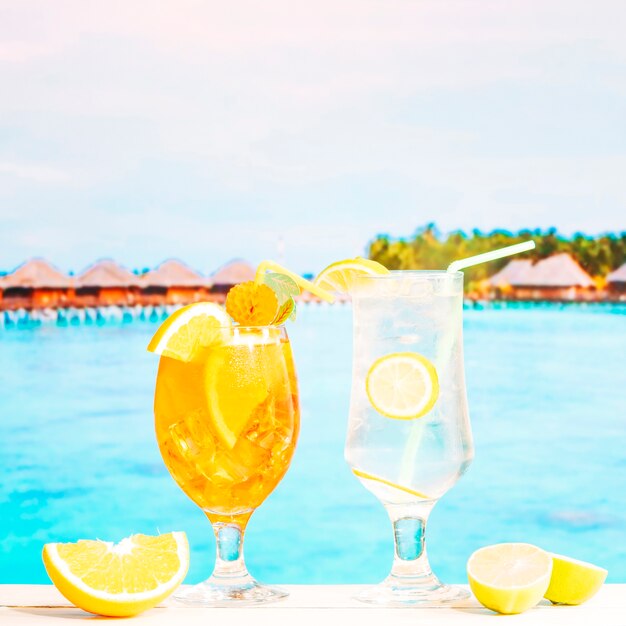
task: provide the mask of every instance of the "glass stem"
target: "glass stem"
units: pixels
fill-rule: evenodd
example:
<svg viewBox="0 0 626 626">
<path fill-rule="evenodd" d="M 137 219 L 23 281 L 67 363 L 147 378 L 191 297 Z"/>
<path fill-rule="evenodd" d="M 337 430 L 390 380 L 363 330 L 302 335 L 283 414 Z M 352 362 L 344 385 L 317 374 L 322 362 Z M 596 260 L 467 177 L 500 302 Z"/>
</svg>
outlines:
<svg viewBox="0 0 626 626">
<path fill-rule="evenodd" d="M 428 560 L 425 541 L 426 523 L 436 501 L 425 501 L 408 505 L 398 505 L 386 504 L 385 506 L 392 523 L 394 534 L 394 560 L 389 579 L 396 584 L 414 586 L 430 586 L 439 584 L 430 567 Z"/>
<path fill-rule="evenodd" d="M 243 554 L 244 528 L 234 523 L 217 522 L 212 524 L 216 540 L 216 558 L 214 570 L 211 579 L 216 583 L 221 581 L 227 583 L 233 579 L 240 579 L 248 576 Z"/>
</svg>

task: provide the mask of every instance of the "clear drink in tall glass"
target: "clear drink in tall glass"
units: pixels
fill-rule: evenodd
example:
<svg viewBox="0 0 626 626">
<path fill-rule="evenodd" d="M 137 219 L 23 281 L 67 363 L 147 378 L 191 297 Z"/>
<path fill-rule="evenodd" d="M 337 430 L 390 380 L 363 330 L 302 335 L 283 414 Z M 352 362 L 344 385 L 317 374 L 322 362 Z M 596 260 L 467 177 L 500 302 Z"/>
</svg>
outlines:
<svg viewBox="0 0 626 626">
<path fill-rule="evenodd" d="M 468 595 L 463 589 L 443 585 L 432 572 L 427 559 L 425 540 L 426 523 L 433 506 L 456 482 L 468 467 L 473 457 L 473 447 L 467 406 L 463 362 L 462 325 L 463 278 L 462 272 L 428 271 L 402 271 L 380 276 L 364 276 L 358 279 L 353 295 L 354 335 L 353 382 L 345 458 L 362 484 L 382 502 L 390 517 L 394 531 L 395 555 L 391 573 L 384 582 L 359 596 L 362 601 L 387 605 L 436 604 L 452 602 Z"/>
</svg>

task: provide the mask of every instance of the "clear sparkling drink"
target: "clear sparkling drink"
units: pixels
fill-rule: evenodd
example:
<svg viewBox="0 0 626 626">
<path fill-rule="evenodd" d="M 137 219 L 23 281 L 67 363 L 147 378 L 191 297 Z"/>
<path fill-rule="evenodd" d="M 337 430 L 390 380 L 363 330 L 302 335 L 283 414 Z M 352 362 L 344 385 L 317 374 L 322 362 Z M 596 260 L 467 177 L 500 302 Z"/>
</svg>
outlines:
<svg viewBox="0 0 626 626">
<path fill-rule="evenodd" d="M 473 448 L 466 396 L 463 362 L 462 327 L 463 275 L 459 272 L 417 271 L 359 278 L 353 293 L 354 342 L 352 391 L 345 457 L 354 474 L 385 505 L 394 526 L 396 557 L 388 580 L 360 598 L 369 602 L 404 605 L 418 603 L 437 604 L 454 600 L 463 595 L 461 591 L 441 584 L 431 571 L 427 560 L 424 541 L 426 520 L 436 501 L 452 487 L 469 466 L 473 457 Z"/>
</svg>

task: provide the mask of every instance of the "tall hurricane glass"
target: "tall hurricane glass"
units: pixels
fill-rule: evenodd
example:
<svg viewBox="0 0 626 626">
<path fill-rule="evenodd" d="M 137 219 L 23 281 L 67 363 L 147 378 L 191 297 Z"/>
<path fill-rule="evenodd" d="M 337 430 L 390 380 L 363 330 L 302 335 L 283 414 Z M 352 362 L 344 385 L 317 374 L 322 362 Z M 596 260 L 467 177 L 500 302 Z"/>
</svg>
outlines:
<svg viewBox="0 0 626 626">
<path fill-rule="evenodd" d="M 463 277 L 461 272 L 402 271 L 380 276 L 365 276 L 358 279 L 353 295 L 354 335 L 353 380 L 345 458 L 362 484 L 382 502 L 391 520 L 395 546 L 395 553 L 391 573 L 382 583 L 363 593 L 358 599 L 375 604 L 403 606 L 417 604 L 435 605 L 453 602 L 468 595 L 464 590 L 443 584 L 432 572 L 427 558 L 425 536 L 427 520 L 436 502 L 453 486 L 468 467 L 473 457 L 473 446 L 467 405 L 463 361 L 462 325 Z M 370 388 L 372 365 L 377 362 L 393 362 L 417 363 L 434 382 L 430 383 L 431 402 L 425 405 L 424 414 L 414 418 L 395 419 L 374 408 Z M 427 392 L 415 388 L 415 398 Z"/>
<path fill-rule="evenodd" d="M 179 486 L 206 514 L 212 525 L 216 540 L 217 552 L 213 574 L 208 580 L 178 593 L 175 599 L 192 605 L 240 605 L 272 601 L 287 595 L 284 591 L 259 584 L 247 571 L 243 556 L 243 537 L 250 516 L 274 489 L 287 471 L 294 451 L 299 429 L 299 412 L 297 382 L 290 344 L 284 327 L 245 327 L 221 328 L 221 340 L 203 351 L 201 356 L 188 363 L 164 357 L 160 361 L 155 394 L 155 421 L 158 444 L 166 466 Z"/>
</svg>

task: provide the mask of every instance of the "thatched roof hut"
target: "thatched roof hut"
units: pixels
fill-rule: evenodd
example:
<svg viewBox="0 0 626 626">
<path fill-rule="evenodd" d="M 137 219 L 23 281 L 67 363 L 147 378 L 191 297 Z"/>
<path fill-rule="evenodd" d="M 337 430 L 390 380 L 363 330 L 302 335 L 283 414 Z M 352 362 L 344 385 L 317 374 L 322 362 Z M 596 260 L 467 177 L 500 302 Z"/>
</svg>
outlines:
<svg viewBox="0 0 626 626">
<path fill-rule="evenodd" d="M 624 264 L 612 272 L 607 275 L 606 279 L 608 283 L 622 283 L 626 284 L 626 262 Z"/>
<path fill-rule="evenodd" d="M 128 288 L 137 286 L 139 283 L 139 278 L 127 269 L 109 258 L 98 261 L 87 268 L 75 279 L 76 288 Z"/>
<path fill-rule="evenodd" d="M 608 274 L 606 278 L 608 291 L 611 294 L 618 293 L 623 300 L 626 294 L 626 262 L 624 264 L 612 272 Z"/>
<path fill-rule="evenodd" d="M 74 281 L 42 258 L 35 258 L 27 261 L 3 278 L 1 283 L 3 308 L 7 309 L 24 308 L 42 308 L 68 305 L 73 293 Z"/>
<path fill-rule="evenodd" d="M 40 258 L 34 258 L 27 261 L 18 267 L 11 273 L 5 276 L 2 281 L 2 285 L 3 289 L 17 288 L 26 289 L 67 289 L 72 288 L 74 284 L 73 279 L 64 274 L 51 264 L 45 260 Z"/>
<path fill-rule="evenodd" d="M 219 291 L 223 291 L 237 284 L 255 279 L 255 270 L 253 266 L 245 260 L 239 259 L 235 259 L 221 267 L 212 275 L 211 280 L 214 290 Z"/>
<path fill-rule="evenodd" d="M 181 261 L 174 259 L 170 259 L 165 261 L 156 268 L 141 277 L 141 284 L 146 287 L 203 287 L 207 286 L 207 279 L 198 272 L 192 269 Z"/>
<path fill-rule="evenodd" d="M 525 277 L 527 285 L 546 287 L 581 287 L 585 288 L 594 287 L 595 283 L 589 274 L 567 253 L 560 253 L 541 260 L 532 267 L 529 275 Z"/>
<path fill-rule="evenodd" d="M 208 279 L 179 260 L 171 259 L 165 261 L 156 268 L 142 276 L 140 280 L 141 290 L 141 299 L 144 304 L 160 305 L 165 303 L 170 304 L 187 304 L 205 299 L 209 285 Z"/>
<path fill-rule="evenodd" d="M 489 283 L 495 287 L 506 285 L 514 287 L 543 287 L 547 288 L 578 287 L 588 288 L 595 286 L 593 279 L 568 253 L 560 253 L 541 260 L 534 264 L 529 260 L 513 260 L 499 272 L 489 279 Z"/>
<path fill-rule="evenodd" d="M 596 298 L 595 283 L 591 277 L 568 253 L 560 253 L 541 260 L 533 264 L 527 260 L 513 260 L 502 270 L 488 280 L 488 284 L 494 289 L 496 297 L 503 297 L 521 300 L 548 300 L 569 301 L 581 299 L 587 300 Z"/>
<path fill-rule="evenodd" d="M 78 306 L 104 306 L 115 305 L 119 306 L 135 304 L 135 295 L 139 282 L 138 277 L 128 270 L 111 259 L 105 259 L 96 262 L 83 271 L 75 280 L 76 290 L 75 301 Z"/>
<path fill-rule="evenodd" d="M 532 261 L 528 259 L 516 259 L 511 261 L 497 273 L 488 279 L 489 284 L 496 287 L 519 284 L 525 279 L 532 267 Z"/>
</svg>

